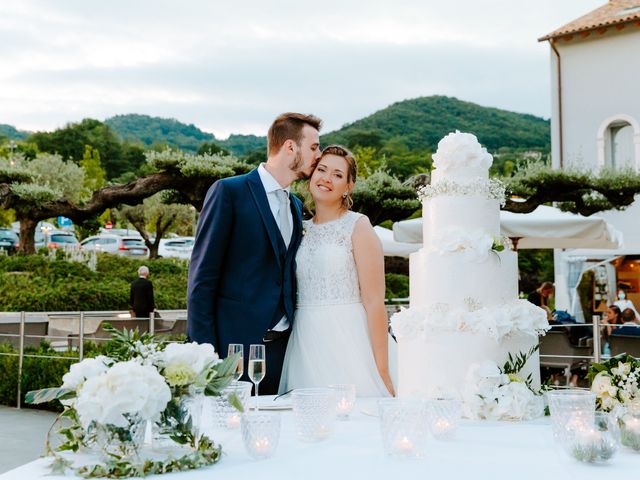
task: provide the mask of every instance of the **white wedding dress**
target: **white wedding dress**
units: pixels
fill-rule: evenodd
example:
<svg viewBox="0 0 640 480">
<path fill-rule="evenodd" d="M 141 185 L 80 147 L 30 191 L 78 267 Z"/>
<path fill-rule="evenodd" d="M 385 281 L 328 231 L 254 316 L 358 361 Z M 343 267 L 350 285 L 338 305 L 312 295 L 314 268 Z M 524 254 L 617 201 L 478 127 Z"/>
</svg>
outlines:
<svg viewBox="0 0 640 480">
<path fill-rule="evenodd" d="M 304 235 L 296 257 L 297 268 L 296 273 L 298 294 L 296 311 L 292 333 L 288 345 L 279 390 L 281 394 L 294 388 L 325 387 L 331 384 L 346 383 L 355 384 L 357 396 L 381 397 L 390 396 L 376 368 L 369 336 L 366 312 L 361 301 L 358 277 L 352 250 L 351 236 L 356 222 L 363 215 L 349 211 L 336 220 L 318 225 L 306 220 L 303 227 Z M 390 337 L 389 342 L 395 346 L 394 340 Z"/>
</svg>

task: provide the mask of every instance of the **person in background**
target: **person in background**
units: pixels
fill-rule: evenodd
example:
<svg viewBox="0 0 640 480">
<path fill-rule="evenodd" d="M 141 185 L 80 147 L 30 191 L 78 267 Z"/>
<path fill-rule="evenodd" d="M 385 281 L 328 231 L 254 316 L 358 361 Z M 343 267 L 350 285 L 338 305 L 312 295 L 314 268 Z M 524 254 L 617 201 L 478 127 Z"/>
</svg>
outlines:
<svg viewBox="0 0 640 480">
<path fill-rule="evenodd" d="M 616 329 L 615 325 L 618 325 L 622 323 L 621 318 L 621 312 L 619 308 L 615 305 L 610 305 L 607 309 L 606 313 L 602 321 L 602 326 L 601 328 L 603 340 L 603 353 L 606 355 L 610 355 L 610 350 L 609 339 L 612 333 Z"/>
<path fill-rule="evenodd" d="M 640 336 L 640 322 L 638 318 L 633 310 L 628 308 L 623 310 L 620 316 L 622 322 L 622 326 L 616 329 L 612 332 L 612 336 L 620 335 L 631 336 Z"/>
<path fill-rule="evenodd" d="M 145 266 L 141 266 L 138 270 L 138 278 L 131 283 L 130 292 L 130 309 L 135 318 L 149 318 L 151 312 L 155 311 L 154 294 L 152 282 L 148 279 L 149 275 L 149 269 Z"/>
<path fill-rule="evenodd" d="M 540 287 L 535 290 L 528 295 L 528 301 L 539 307 L 550 307 L 549 302 L 550 297 L 554 291 L 554 287 L 553 283 L 549 282 L 543 282 Z"/>
<path fill-rule="evenodd" d="M 634 313 L 636 317 L 640 317 L 640 315 L 634 305 L 632 301 L 627 298 L 626 292 L 623 288 L 618 291 L 618 300 L 614 302 L 614 305 L 617 306 L 622 313 L 626 309 L 631 309 Z"/>
</svg>

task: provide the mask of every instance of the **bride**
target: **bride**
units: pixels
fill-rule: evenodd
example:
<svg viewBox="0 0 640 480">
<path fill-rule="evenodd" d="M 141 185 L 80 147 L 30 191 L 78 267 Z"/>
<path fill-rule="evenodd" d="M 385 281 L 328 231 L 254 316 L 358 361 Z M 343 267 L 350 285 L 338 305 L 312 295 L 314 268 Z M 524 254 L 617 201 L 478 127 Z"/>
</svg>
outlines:
<svg viewBox="0 0 640 480">
<path fill-rule="evenodd" d="M 384 263 L 381 245 L 367 217 L 349 210 L 352 203 L 350 195 L 356 179 L 356 163 L 353 154 L 341 146 L 332 145 L 325 148 L 309 183 L 309 190 L 315 205 L 315 217 L 304 222 L 302 242 L 296 257 L 298 297 L 293 331 L 287 348 L 280 385 L 280 393 L 297 388 L 326 386 L 330 384 L 347 383 L 355 384 L 358 396 L 384 396 L 395 395 L 389 369 L 387 316 L 384 305 Z"/>
</svg>

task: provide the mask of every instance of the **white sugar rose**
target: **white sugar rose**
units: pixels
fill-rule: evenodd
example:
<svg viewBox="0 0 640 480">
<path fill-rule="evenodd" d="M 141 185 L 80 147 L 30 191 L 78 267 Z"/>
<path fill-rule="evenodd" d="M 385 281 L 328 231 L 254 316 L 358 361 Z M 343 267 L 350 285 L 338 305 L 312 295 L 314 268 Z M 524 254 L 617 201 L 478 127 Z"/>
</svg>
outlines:
<svg viewBox="0 0 640 480">
<path fill-rule="evenodd" d="M 161 359 L 161 363 L 164 367 L 164 374 L 168 383 L 172 386 L 181 386 L 188 385 L 194 381 L 204 370 L 209 368 L 219 362 L 219 357 L 211 344 L 206 344 L 188 343 L 184 344 L 172 343 L 167 346 L 164 351 Z"/>
<path fill-rule="evenodd" d="M 397 338 L 410 338 L 423 334 L 427 313 L 424 309 L 414 307 L 408 308 L 401 308 L 399 312 L 394 313 L 391 317 L 391 327 L 394 334 Z"/>
<path fill-rule="evenodd" d="M 92 421 L 102 424 L 108 424 L 120 427 L 125 427 L 129 424 L 124 414 L 132 415 L 136 414 L 143 420 L 155 419 L 165 408 L 171 397 L 171 392 L 164 379 L 154 367 L 140 364 L 134 361 L 116 363 L 106 372 L 98 376 L 91 377 L 87 380 L 79 393 L 75 407 L 78 413 L 82 425 L 86 429 Z"/>
<path fill-rule="evenodd" d="M 479 143 L 476 136 L 472 134 L 457 131 L 446 136 L 438 143 L 437 152 L 432 156 L 434 167 L 439 170 L 444 171 L 450 170 L 477 169 L 487 170 L 492 164 L 492 156 Z"/>
</svg>

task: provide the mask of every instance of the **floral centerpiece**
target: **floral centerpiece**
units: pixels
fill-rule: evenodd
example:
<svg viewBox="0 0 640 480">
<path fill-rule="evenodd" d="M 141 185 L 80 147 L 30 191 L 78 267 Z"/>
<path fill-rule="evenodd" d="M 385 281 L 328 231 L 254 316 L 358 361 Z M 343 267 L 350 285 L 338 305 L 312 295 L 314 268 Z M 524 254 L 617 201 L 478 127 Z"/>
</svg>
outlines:
<svg viewBox="0 0 640 480">
<path fill-rule="evenodd" d="M 594 363 L 590 366 L 587 378 L 592 381 L 591 390 L 596 393 L 596 403 L 598 409 L 609 412 L 614 410 L 618 407 L 636 400 L 640 400 L 640 392 L 639 388 L 640 374 L 640 361 L 628 355 L 624 354 L 609 359 L 608 361 L 601 363 Z"/>
<path fill-rule="evenodd" d="M 527 353 L 519 353 L 514 357 L 510 354 L 502 368 L 492 361 L 472 365 L 469 369 L 467 376 L 467 388 L 463 396 L 463 409 L 466 416 L 473 419 L 508 420 L 528 420 L 544 415 L 544 403 L 542 399 L 542 391 L 537 391 L 533 388 L 531 375 L 525 378 L 521 377 L 520 372 L 530 358 L 538 348 L 537 344 Z"/>
<path fill-rule="evenodd" d="M 231 382 L 239 356 L 233 356 L 221 361 L 211 345 L 190 343 L 161 343 L 151 334 L 125 330 L 121 331 L 107 327 L 113 337 L 108 345 L 107 356 L 86 359 L 73 365 L 65 376 L 61 387 L 28 392 L 26 401 L 35 404 L 59 399 L 65 408 L 59 417 L 67 419 L 67 425 L 59 431 L 64 440 L 54 451 L 47 438 L 47 453 L 54 457 L 51 469 L 56 473 L 63 473 L 69 468 L 82 477 L 100 477 L 121 478 L 192 469 L 215 463 L 221 458 L 221 447 L 199 431 L 196 405 L 203 395 L 216 396 Z M 139 453 L 146 429 L 150 423 L 155 425 L 154 430 L 168 440 L 171 453 L 163 457 L 143 458 Z M 77 452 L 81 450 L 99 453 L 100 461 L 76 466 L 72 457 L 60 453 L 66 451 Z M 241 403 L 230 397 L 231 404 L 242 410 Z"/>
<path fill-rule="evenodd" d="M 587 378 L 592 381 L 591 389 L 596 395 L 596 408 L 603 411 L 609 412 L 617 418 L 620 430 L 622 444 L 636 451 L 640 451 L 640 360 L 626 354 L 622 354 L 601 363 L 594 363 L 590 366 Z"/>
</svg>

